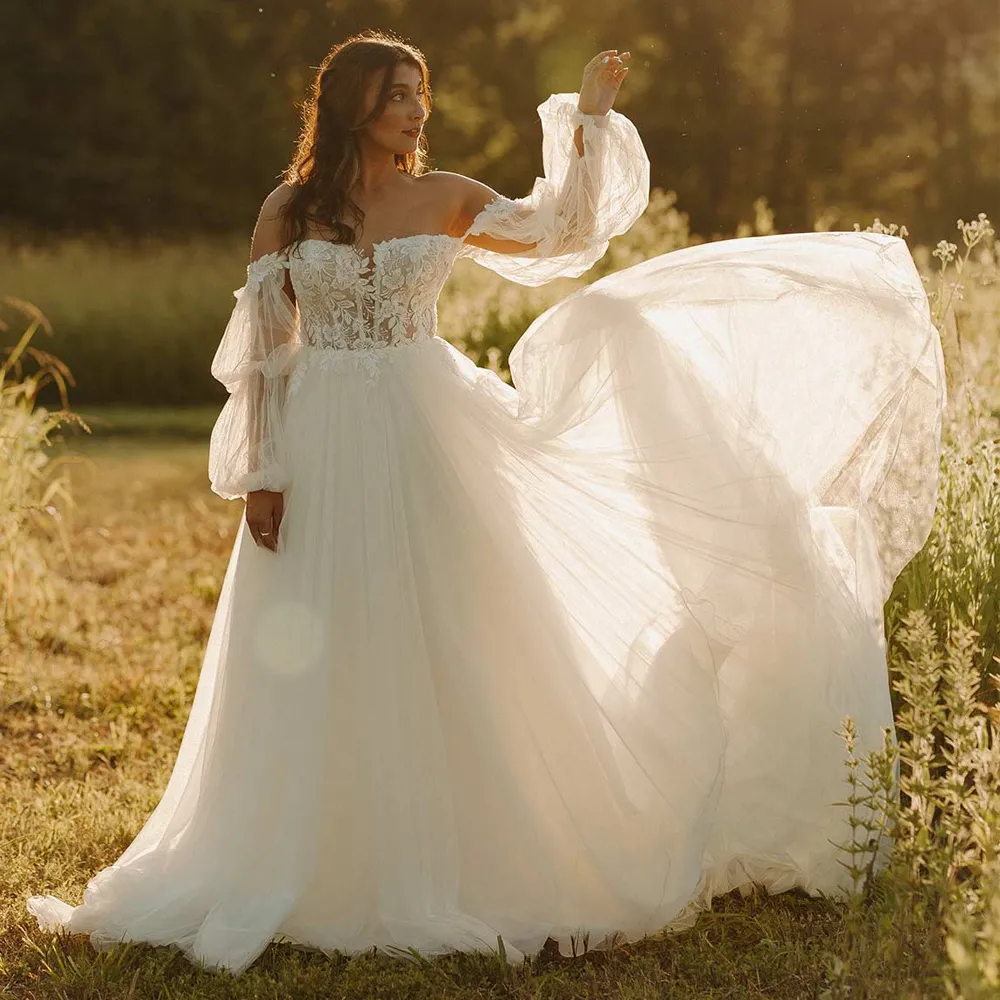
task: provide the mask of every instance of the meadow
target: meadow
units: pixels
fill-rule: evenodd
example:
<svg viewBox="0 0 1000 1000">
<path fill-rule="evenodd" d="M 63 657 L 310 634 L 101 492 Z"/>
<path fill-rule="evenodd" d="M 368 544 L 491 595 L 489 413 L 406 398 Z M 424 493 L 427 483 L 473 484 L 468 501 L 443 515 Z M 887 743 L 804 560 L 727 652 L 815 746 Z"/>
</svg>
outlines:
<svg viewBox="0 0 1000 1000">
<path fill-rule="evenodd" d="M 688 930 L 566 960 L 548 950 L 515 969 L 493 955 L 459 955 L 409 962 L 380 955 L 329 956 L 274 943 L 242 977 L 203 972 L 174 950 L 132 944 L 97 954 L 84 936 L 58 938 L 39 932 L 23 908 L 26 895 L 46 891 L 77 902 L 89 877 L 121 854 L 160 797 L 181 737 L 242 504 L 224 502 L 207 489 L 207 436 L 219 406 L 206 371 L 246 260 L 238 242 L 101 250 L 76 241 L 45 250 L 0 249 L 4 302 L 0 342 L 10 345 L 0 397 L 0 764 L 0 998 L 435 998 L 750 1000 L 1000 997 L 1000 699 L 992 675 L 1000 661 L 1000 284 L 1000 252 L 982 216 L 932 247 L 914 247 L 944 344 L 948 380 L 939 501 L 931 537 L 897 580 L 885 616 L 899 745 L 862 760 L 853 755 L 849 723 L 845 728 L 845 807 L 857 817 L 854 841 L 842 847 L 856 890 L 842 899 L 816 899 L 799 892 L 724 896 Z M 566 280 L 528 291 L 469 265 L 457 268 L 439 304 L 441 334 L 505 376 L 509 348 L 534 316 L 577 284 Z M 695 240 L 669 194 L 656 190 L 649 211 L 585 280 Z M 889 832 L 897 844 L 888 871 L 871 875 L 872 840 Z M 738 236 L 770 232 L 774 225 L 765 202 Z M 39 403 L 39 382 L 50 397 L 67 386 L 66 410 Z M 862 818 L 873 805 L 883 830 Z"/>
</svg>

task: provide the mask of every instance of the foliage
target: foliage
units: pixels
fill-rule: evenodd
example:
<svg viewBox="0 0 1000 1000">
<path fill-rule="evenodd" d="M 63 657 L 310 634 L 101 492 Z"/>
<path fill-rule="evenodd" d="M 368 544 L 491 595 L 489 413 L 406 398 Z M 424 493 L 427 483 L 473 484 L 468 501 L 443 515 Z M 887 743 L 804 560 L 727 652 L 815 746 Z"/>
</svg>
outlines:
<svg viewBox="0 0 1000 1000">
<path fill-rule="evenodd" d="M 909 611 L 900 627 L 890 664 L 900 707 L 896 716 L 899 744 L 887 734 L 883 750 L 865 755 L 863 781 L 856 777 L 863 764 L 854 754 L 853 725 L 847 718 L 843 733 L 848 754 L 852 842 L 844 847 L 857 890 L 848 902 L 847 917 L 851 930 L 849 951 L 833 964 L 829 997 L 862 998 L 873 995 L 867 985 L 880 965 L 895 962 L 919 949 L 931 949 L 943 967 L 938 977 L 950 996 L 969 999 L 995 997 L 1000 986 L 1000 893 L 997 834 L 1000 829 L 1000 713 L 976 696 L 982 677 L 976 662 L 976 631 L 965 621 L 955 623 L 946 636 L 938 634 L 924 610 Z M 884 835 L 895 845 L 888 868 L 875 877 L 872 862 Z M 996 675 L 989 676 L 990 686 L 997 687 Z M 858 819 L 858 806 L 866 812 Z"/>
<path fill-rule="evenodd" d="M 541 168 L 536 107 L 551 91 L 576 91 L 583 65 L 597 50 L 616 47 L 633 51 L 630 75 L 618 106 L 638 125 L 651 157 L 654 186 L 677 191 L 698 232 L 736 232 L 754 198 L 770 191 L 777 224 L 790 231 L 888 213 L 918 221 L 917 239 L 927 240 L 972 206 L 995 203 L 1000 193 L 996 162 L 1000 8 L 987 0 L 885 0 L 837 5 L 826 0 L 671 0 L 533 0 L 521 3 L 460 3 L 455 0 L 308 0 L 264 5 L 200 0 L 92 0 L 86 3 L 39 2 L 0 5 L 0 133 L 17 139 L 0 147 L 1 226 L 37 240 L 96 231 L 105 237 L 159 234 L 172 240 L 205 232 L 249 234 L 250 223 L 293 152 L 297 111 L 311 73 L 334 42 L 365 26 L 393 30 L 420 46 L 429 59 L 437 108 L 427 127 L 435 165 L 475 176 L 510 196 L 526 193 Z"/>
<path fill-rule="evenodd" d="M 979 364 L 981 358 L 995 355 L 1000 316 L 990 285 L 996 280 L 996 248 L 990 222 L 983 213 L 972 223 L 957 220 L 964 249 L 942 240 L 932 254 L 940 263 L 930 291 L 932 316 L 944 336 L 953 384 L 943 432 L 939 501 L 929 540 L 900 576 L 885 610 L 898 744 L 888 733 L 883 749 L 859 761 L 854 753 L 853 724 L 847 718 L 843 733 L 848 757 L 852 842 L 843 846 L 857 890 L 848 904 L 852 946 L 831 965 L 830 998 L 872 996 L 869 986 L 876 968 L 889 962 L 902 969 L 904 957 L 922 949 L 940 957 L 941 970 L 935 978 L 948 997 L 976 1000 L 996 997 L 1000 989 L 1000 712 L 998 707 L 1000 634 L 997 603 L 1000 586 L 1000 425 L 995 364 Z M 991 336 L 979 328 L 963 341 L 965 293 L 972 290 L 993 300 Z M 888 869 L 875 876 L 873 864 L 883 829 L 894 846 Z"/>
<path fill-rule="evenodd" d="M 938 269 L 927 277 L 932 314 L 944 342 L 949 401 L 942 431 L 941 478 L 934 525 L 927 543 L 896 582 L 886 609 L 887 633 L 890 637 L 906 612 L 923 608 L 940 634 L 946 634 L 954 623 L 964 621 L 981 629 L 978 669 L 985 675 L 1000 650 L 1000 380 L 994 331 L 1000 321 L 1000 289 L 996 281 L 1000 252 L 988 219 L 982 214 L 973 224 L 958 220 L 963 249 L 960 255 L 955 244 L 942 240 L 932 254 Z"/>
<path fill-rule="evenodd" d="M 170 243 L 150 240 L 125 248 L 90 238 L 67 239 L 58 244 L 0 249 L 0 271 L 7 286 L 42 309 L 53 327 L 52 350 L 73 370 L 77 384 L 73 395 L 76 404 L 112 403 L 189 405 L 225 401 L 225 389 L 211 377 L 210 363 L 233 305 L 233 291 L 245 283 L 249 241 L 202 237 Z M 51 390 L 42 396 L 45 402 L 55 395 Z"/>
<path fill-rule="evenodd" d="M 50 380 L 57 385 L 65 401 L 69 369 L 55 357 L 29 343 L 39 329 L 52 333 L 46 317 L 28 303 L 8 297 L 2 303 L 28 319 L 28 325 L 0 365 L 0 653 L 19 636 L 30 637 L 31 620 L 50 611 L 54 599 L 48 555 L 53 540 L 68 542 L 59 505 L 71 502 L 66 474 L 56 474 L 57 462 L 52 462 L 46 454 L 50 433 L 63 424 L 80 418 L 64 409 L 55 413 L 35 404 L 39 388 Z M 37 368 L 32 374 L 25 373 L 25 362 L 30 359 Z M 9 327 L 0 321 L 0 332 Z"/>
</svg>

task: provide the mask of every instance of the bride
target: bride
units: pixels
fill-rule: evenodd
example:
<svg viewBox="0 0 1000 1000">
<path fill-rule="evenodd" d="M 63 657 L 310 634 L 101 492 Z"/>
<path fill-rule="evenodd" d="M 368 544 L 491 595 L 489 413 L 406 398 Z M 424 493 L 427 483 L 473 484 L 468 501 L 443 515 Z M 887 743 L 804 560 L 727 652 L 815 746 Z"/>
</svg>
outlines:
<svg viewBox="0 0 1000 1000">
<path fill-rule="evenodd" d="M 634 124 L 611 107 L 627 72 L 628 52 L 601 51 L 585 67 L 579 93 L 555 93 L 540 105 L 544 176 L 516 200 L 459 174 L 425 170 L 422 128 L 431 106 L 428 70 L 418 49 L 369 31 L 334 47 L 318 71 L 296 159 L 258 217 L 247 274 L 211 368 L 231 393 L 210 438 L 211 489 L 246 500 L 179 753 L 161 801 L 121 857 L 89 880 L 80 906 L 38 895 L 26 901 L 42 929 L 87 932 L 99 949 L 125 939 L 178 947 L 198 965 L 241 972 L 274 940 L 351 954 L 375 946 L 393 953 L 505 950 L 514 963 L 554 939 L 564 955 L 689 925 L 716 895 L 758 881 L 772 891 L 836 892 L 849 884 L 832 842 L 847 842 L 840 722 L 852 714 L 863 753 L 893 729 L 881 613 L 894 579 L 927 537 L 935 504 L 944 388 L 941 350 L 918 273 L 902 240 L 873 233 L 811 233 L 722 241 L 657 256 L 580 289 L 533 321 L 510 355 L 513 388 L 436 336 L 438 294 L 460 256 L 526 285 L 584 273 L 646 208 L 650 165 Z"/>
</svg>

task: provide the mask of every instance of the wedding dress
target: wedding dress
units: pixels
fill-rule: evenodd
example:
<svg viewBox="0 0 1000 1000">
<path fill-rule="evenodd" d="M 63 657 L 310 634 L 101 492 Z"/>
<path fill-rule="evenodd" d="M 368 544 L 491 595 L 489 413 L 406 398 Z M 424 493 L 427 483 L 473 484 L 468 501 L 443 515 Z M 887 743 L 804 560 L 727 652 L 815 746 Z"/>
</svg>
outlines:
<svg viewBox="0 0 1000 1000">
<path fill-rule="evenodd" d="M 902 240 L 870 232 L 801 234 L 721 241 L 657 256 L 581 288 L 534 320 L 511 353 L 512 388 L 436 335 L 436 299 L 460 256 L 528 285 L 585 272 L 646 208 L 650 165 L 635 127 L 624 115 L 582 116 L 574 94 L 554 94 L 540 106 L 545 174 L 525 198 L 497 197 L 467 230 L 538 245 L 519 255 L 494 254 L 448 234 L 415 234 L 376 242 L 371 254 L 317 239 L 252 262 L 211 368 L 231 393 L 211 436 L 210 487 L 228 499 L 262 487 L 285 493 L 277 552 L 255 546 L 244 520 L 230 557 L 189 720 L 162 800 L 121 857 L 90 880 L 79 907 L 45 895 L 26 901 L 42 928 L 88 932 L 99 949 L 122 939 L 178 946 L 197 964 L 240 972 L 274 939 L 324 949 L 497 950 L 499 936 L 514 963 L 556 938 L 563 954 L 689 925 L 715 895 L 756 880 L 772 891 L 834 892 L 850 885 L 832 841 L 848 841 L 841 719 L 854 716 L 863 753 L 892 725 L 882 614 L 893 580 L 928 536 L 936 497 L 944 386 L 941 350 L 919 276 Z M 584 125 L 584 156 L 572 144 L 576 125 Z M 297 305 L 282 290 L 289 274 Z"/>
</svg>

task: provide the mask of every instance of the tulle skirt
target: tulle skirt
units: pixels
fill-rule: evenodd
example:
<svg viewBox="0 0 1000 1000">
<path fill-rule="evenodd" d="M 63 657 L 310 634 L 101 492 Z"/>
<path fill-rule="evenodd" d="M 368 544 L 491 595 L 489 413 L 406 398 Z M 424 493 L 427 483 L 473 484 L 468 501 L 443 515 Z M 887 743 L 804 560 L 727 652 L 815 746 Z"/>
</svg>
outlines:
<svg viewBox="0 0 1000 1000">
<path fill-rule="evenodd" d="M 202 966 L 241 971 L 274 939 L 330 950 L 496 951 L 498 935 L 515 963 L 554 937 L 563 955 L 688 925 L 716 894 L 757 881 L 772 891 L 836 892 L 850 884 L 832 842 L 848 841 L 842 718 L 853 715 L 862 753 L 893 728 L 881 611 L 896 575 L 927 538 L 935 505 L 944 385 L 940 343 L 906 245 L 891 237 L 852 232 L 724 241 L 656 257 L 583 288 L 535 320 L 510 356 L 515 390 L 437 337 L 366 351 L 305 349 L 297 355 L 286 413 L 286 463 L 292 474 L 277 553 L 255 547 L 244 521 L 233 548 L 184 738 L 162 800 L 122 857 L 91 879 L 79 907 L 38 895 L 27 902 L 42 927 L 88 932 L 98 948 L 124 939 L 177 946 Z"/>
</svg>

